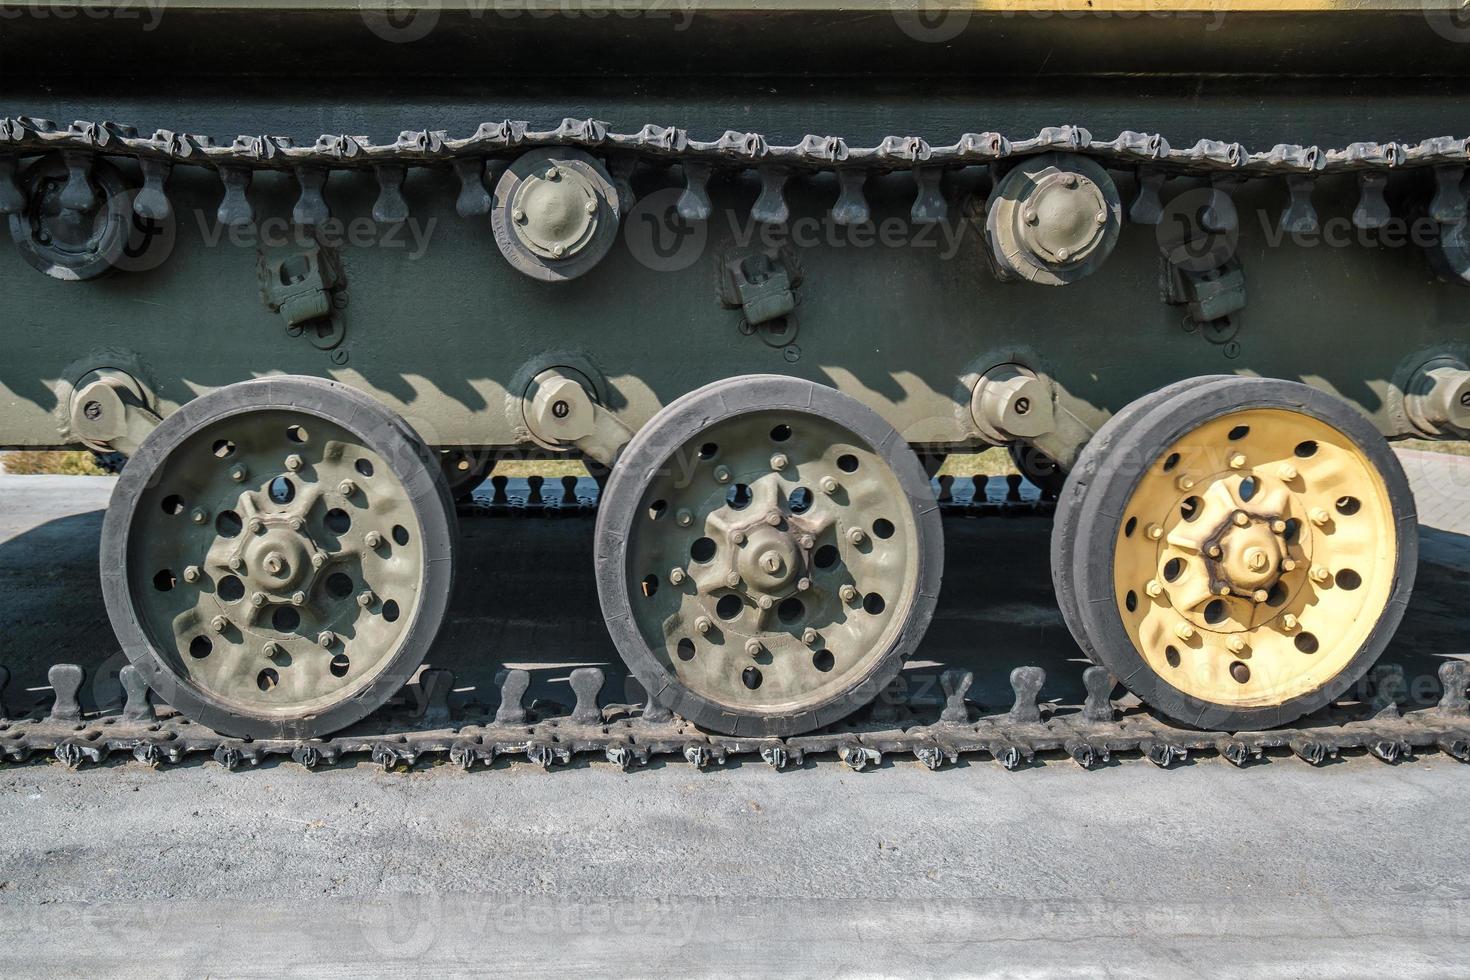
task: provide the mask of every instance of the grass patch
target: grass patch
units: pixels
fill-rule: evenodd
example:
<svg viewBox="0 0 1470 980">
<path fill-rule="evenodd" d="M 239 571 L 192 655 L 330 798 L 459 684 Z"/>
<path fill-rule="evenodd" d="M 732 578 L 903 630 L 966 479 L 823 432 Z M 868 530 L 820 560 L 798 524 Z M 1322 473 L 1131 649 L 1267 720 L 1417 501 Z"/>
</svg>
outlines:
<svg viewBox="0 0 1470 980">
<path fill-rule="evenodd" d="M 65 475 L 98 476 L 108 475 L 96 464 L 94 455 L 88 451 L 15 451 L 0 454 L 0 463 L 6 473 L 22 475 Z"/>
</svg>

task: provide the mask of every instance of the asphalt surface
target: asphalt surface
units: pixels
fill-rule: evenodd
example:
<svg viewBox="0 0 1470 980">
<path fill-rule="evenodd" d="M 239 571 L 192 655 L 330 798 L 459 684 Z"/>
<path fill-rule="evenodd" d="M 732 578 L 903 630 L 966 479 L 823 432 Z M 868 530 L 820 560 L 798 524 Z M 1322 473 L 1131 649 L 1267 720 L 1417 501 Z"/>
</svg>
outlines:
<svg viewBox="0 0 1470 980">
<path fill-rule="evenodd" d="M 1011 774 L 988 762 L 932 773 L 904 761 L 859 775 L 830 760 L 779 774 L 756 762 L 703 773 L 674 762 L 627 774 L 597 762 L 547 774 L 515 763 L 468 774 L 448 766 L 392 775 L 365 764 L 310 773 L 290 762 L 230 774 L 208 761 L 153 771 L 132 762 L 74 772 L 46 761 L 0 770 L 0 976 L 449 976 L 577 974 L 650 977 L 701 975 L 1077 975 L 1460 976 L 1470 945 L 1464 814 L 1470 799 L 1470 768 L 1430 755 L 1391 767 L 1359 757 L 1316 769 L 1288 758 L 1241 770 L 1208 758 L 1168 771 L 1126 759 L 1092 774 L 1060 760 Z M 480 519 L 465 522 L 465 557 L 451 625 L 433 660 L 456 671 L 461 696 L 472 697 L 504 662 L 528 665 L 543 696 L 565 700 L 568 666 L 617 664 L 602 633 L 590 568 L 590 522 Z M 45 699 L 45 666 L 69 659 L 104 674 L 112 648 L 97 584 L 96 543 L 110 480 L 0 476 L 0 661 L 15 673 L 6 700 Z M 1053 606 L 1045 570 L 1046 520 L 949 520 L 945 594 L 916 671 L 936 662 L 976 669 L 981 701 L 1005 704 L 1008 670 L 1029 661 L 1049 670 L 1044 697 L 1075 698 L 1080 665 Z M 1470 581 L 1470 462 L 1405 456 L 1425 523 L 1419 588 L 1406 626 L 1387 655 L 1406 666 L 1416 700 L 1434 700 L 1433 669 L 1444 655 L 1470 655 L 1463 590 Z"/>
</svg>

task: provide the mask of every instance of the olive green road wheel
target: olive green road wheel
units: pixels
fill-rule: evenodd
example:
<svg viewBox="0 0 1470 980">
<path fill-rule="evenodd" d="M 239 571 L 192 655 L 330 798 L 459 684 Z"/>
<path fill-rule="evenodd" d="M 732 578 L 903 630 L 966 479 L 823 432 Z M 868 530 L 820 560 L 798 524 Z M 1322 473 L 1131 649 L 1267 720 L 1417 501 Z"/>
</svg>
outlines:
<svg viewBox="0 0 1470 980">
<path fill-rule="evenodd" d="M 1331 703 L 1360 679 L 1388 644 L 1409 600 L 1417 564 L 1417 518 L 1404 474 L 1384 439 L 1365 419 L 1338 399 L 1304 385 L 1268 379 L 1212 380 L 1157 401 L 1102 443 L 1089 444 L 1079 465 L 1092 474 L 1075 500 L 1075 551 L 1056 574 L 1072 580 L 1078 625 L 1097 659 L 1144 701 L 1178 721 L 1205 729 L 1251 730 L 1283 725 Z"/>
<path fill-rule="evenodd" d="M 600 600 L 610 633 L 625 661 L 655 702 L 708 729 L 735 735 L 780 736 L 808 731 L 840 719 L 873 699 L 892 680 L 925 633 L 942 576 L 942 534 L 936 502 L 916 454 L 885 421 L 855 400 L 816 383 L 779 376 L 748 376 L 717 382 L 674 401 L 640 430 L 619 459 L 603 495 L 598 517 L 596 555 Z"/>
<path fill-rule="evenodd" d="M 421 663 L 444 617 L 452 579 L 453 510 L 437 458 L 402 420 L 359 391 L 312 377 L 274 377 L 235 384 L 196 399 L 165 419 L 144 441 L 119 478 L 104 522 L 101 553 L 103 590 L 109 616 L 123 649 L 159 697 L 198 722 L 235 737 L 322 737 L 362 718 L 396 693 Z"/>
</svg>

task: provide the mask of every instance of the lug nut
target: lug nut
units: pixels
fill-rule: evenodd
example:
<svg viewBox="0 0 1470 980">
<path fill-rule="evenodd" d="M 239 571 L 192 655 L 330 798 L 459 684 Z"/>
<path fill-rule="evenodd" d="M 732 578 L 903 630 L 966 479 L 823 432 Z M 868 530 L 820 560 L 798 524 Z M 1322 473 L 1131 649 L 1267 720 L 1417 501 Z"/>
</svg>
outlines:
<svg viewBox="0 0 1470 980">
<path fill-rule="evenodd" d="M 768 610 L 772 608 L 774 604 L 774 601 L 772 597 L 768 595 L 761 595 L 758 601 L 759 608 L 763 610 Z"/>
<path fill-rule="evenodd" d="M 770 459 L 770 467 L 774 470 L 779 471 L 785 469 L 790 461 L 784 453 L 775 453 Z"/>
<path fill-rule="evenodd" d="M 285 465 L 288 470 L 297 471 L 301 469 L 304 464 L 301 455 L 292 453 L 285 458 Z"/>
<path fill-rule="evenodd" d="M 251 604 L 257 608 L 263 607 L 268 602 L 268 597 L 263 592 L 254 592 L 251 597 Z"/>
<path fill-rule="evenodd" d="M 727 466 L 723 465 L 718 465 L 714 471 L 714 476 L 717 482 L 724 483 L 728 482 L 731 478 L 731 472 Z"/>
<path fill-rule="evenodd" d="M 559 171 L 555 166 L 548 168 L 544 175 L 544 179 L 550 181 L 558 179 L 559 175 Z"/>
<path fill-rule="evenodd" d="M 598 204 L 596 200 L 589 199 L 584 205 L 585 212 L 590 215 L 595 215 L 598 210 Z"/>
<path fill-rule="evenodd" d="M 190 565 L 185 568 L 184 573 L 184 580 L 188 583 L 197 583 L 201 577 L 201 569 L 196 565 Z"/>
<path fill-rule="evenodd" d="M 772 510 L 765 515 L 765 523 L 773 527 L 781 525 L 781 516 L 779 512 L 775 510 Z"/>
<path fill-rule="evenodd" d="M 258 534 L 262 532 L 264 527 L 263 521 L 259 518 L 251 518 L 247 525 L 247 530 L 253 534 Z"/>
<path fill-rule="evenodd" d="M 1221 548 L 1217 545 L 1212 545 L 1207 549 L 1207 553 L 1210 558 L 1217 559 L 1221 558 L 1223 553 Z"/>
<path fill-rule="evenodd" d="M 1253 592 L 1252 597 L 1254 602 L 1258 604 L 1266 602 L 1269 597 L 1269 591 L 1262 589 L 1258 589 Z"/>
<path fill-rule="evenodd" d="M 326 554 L 321 552 L 314 552 L 311 558 L 311 563 L 314 568 L 320 569 L 326 565 L 328 558 Z"/>
<path fill-rule="evenodd" d="M 1330 520 L 1330 515 L 1324 508 L 1315 508 L 1310 511 L 1309 517 L 1312 523 L 1320 527 L 1326 525 Z"/>
<path fill-rule="evenodd" d="M 1108 218 L 1108 212 L 1100 210 L 1095 213 L 1095 220 L 1098 225 L 1106 225 Z"/>
<path fill-rule="evenodd" d="M 1298 626 L 1298 618 L 1293 614 L 1288 613 L 1283 616 L 1281 621 L 1283 629 L 1288 632 L 1294 631 Z"/>
<path fill-rule="evenodd" d="M 304 529 L 304 522 L 300 517 L 290 518 L 289 527 L 294 531 L 299 532 Z"/>
<path fill-rule="evenodd" d="M 1232 469 L 1240 469 L 1245 467 L 1247 460 L 1246 455 L 1237 453 L 1230 456 L 1228 461 L 1229 465 Z"/>
<path fill-rule="evenodd" d="M 230 557 L 228 561 L 229 567 L 233 570 L 238 571 L 242 569 L 244 565 L 243 559 L 239 555 Z"/>
<path fill-rule="evenodd" d="M 804 534 L 799 537 L 798 541 L 799 547 L 805 550 L 809 550 L 815 545 L 815 540 L 813 536 L 809 534 Z"/>
<path fill-rule="evenodd" d="M 300 591 L 298 590 L 291 595 L 291 603 L 295 606 L 301 606 L 305 604 L 306 600 L 306 595 L 304 591 Z"/>
<path fill-rule="evenodd" d="M 745 533 L 740 531 L 735 531 L 731 537 L 735 545 L 742 546 L 746 543 L 747 539 Z"/>
<path fill-rule="evenodd" d="M 382 537 L 377 531 L 368 531 L 364 538 L 365 544 L 369 549 L 377 549 L 382 543 Z"/>
<path fill-rule="evenodd" d="M 685 573 L 682 568 L 675 567 L 669 572 L 668 579 L 672 585 L 679 585 L 685 580 Z"/>
<path fill-rule="evenodd" d="M 1330 572 L 1325 566 L 1317 566 L 1311 569 L 1310 575 L 1313 580 L 1319 584 L 1326 584 L 1332 577 Z"/>
<path fill-rule="evenodd" d="M 1230 595 L 1230 587 L 1226 584 L 1223 583 L 1216 588 L 1216 594 L 1223 597 Z"/>
<path fill-rule="evenodd" d="M 851 584 L 844 584 L 839 591 L 840 597 L 844 603 L 852 603 L 857 599 L 858 593 L 857 589 Z"/>
<path fill-rule="evenodd" d="M 336 634 L 329 630 L 320 632 L 317 638 L 318 645 L 324 648 L 329 648 L 335 644 L 337 640 Z"/>
<path fill-rule="evenodd" d="M 276 641 L 268 641 L 262 648 L 262 652 L 264 656 L 273 660 L 283 655 L 284 650 Z"/>
<path fill-rule="evenodd" d="M 366 609 L 372 606 L 375 602 L 377 597 L 373 591 L 368 590 L 359 594 L 357 601 L 360 607 Z"/>
<path fill-rule="evenodd" d="M 804 643 L 809 646 L 815 646 L 819 641 L 819 636 L 817 632 L 814 628 L 808 627 L 803 630 L 802 638 Z"/>
<path fill-rule="evenodd" d="M 354 481 L 349 479 L 341 481 L 338 488 L 340 494 L 345 497 L 349 497 L 353 495 L 357 492 L 357 487 Z"/>
<path fill-rule="evenodd" d="M 837 481 L 833 478 L 828 476 L 821 479 L 820 483 L 820 487 L 824 493 L 831 495 L 835 494 L 839 488 Z"/>
<path fill-rule="evenodd" d="M 206 511 L 201 508 L 195 508 L 191 513 L 191 519 L 195 525 L 202 525 L 206 523 L 208 519 L 208 515 Z"/>
<path fill-rule="evenodd" d="M 728 573 L 725 580 L 727 587 L 732 588 L 736 588 L 740 582 L 740 575 L 736 572 L 733 571 Z"/>
<path fill-rule="evenodd" d="M 707 617 L 702 616 L 697 618 L 694 625 L 697 632 L 703 635 L 709 633 L 713 626 L 712 621 Z"/>
<path fill-rule="evenodd" d="M 1195 636 L 1195 630 L 1188 622 L 1179 622 L 1176 626 L 1174 631 L 1177 637 L 1182 640 L 1187 641 L 1191 639 Z"/>
<path fill-rule="evenodd" d="M 808 591 L 811 587 L 811 580 L 807 577 L 803 577 L 798 580 L 797 585 L 798 591 Z"/>
<path fill-rule="evenodd" d="M 1298 567 L 1298 563 L 1293 559 L 1287 558 L 1282 560 L 1281 565 L 1282 572 L 1288 573 L 1293 571 Z"/>
<path fill-rule="evenodd" d="M 210 624 L 213 631 L 217 633 L 224 633 L 230 625 L 228 620 L 223 616 L 216 616 L 211 619 Z"/>
<path fill-rule="evenodd" d="M 851 527 L 847 533 L 847 537 L 850 543 L 856 546 L 862 544 L 866 539 L 866 534 L 860 527 Z"/>
<path fill-rule="evenodd" d="M 230 473 L 231 479 L 236 482 L 242 482 L 248 477 L 249 473 L 248 469 L 242 464 L 238 464 L 231 468 Z"/>
<path fill-rule="evenodd" d="M 517 223 L 524 223 L 526 219 L 526 215 L 522 209 L 516 208 L 512 210 L 512 220 Z"/>
<path fill-rule="evenodd" d="M 759 655 L 762 650 L 762 644 L 758 639 L 752 638 L 745 642 L 744 648 L 748 656 L 753 658 Z"/>
<path fill-rule="evenodd" d="M 554 258 L 561 258 L 565 253 L 565 245 L 559 242 L 558 242 L 551 245 L 551 251 Z"/>
<path fill-rule="evenodd" d="M 688 527 L 692 525 L 693 521 L 693 513 L 687 509 L 680 509 L 676 514 L 676 523 L 682 527 Z"/>
<path fill-rule="evenodd" d="M 1278 518 L 1272 521 L 1270 525 L 1272 532 L 1278 534 L 1284 534 L 1287 528 L 1287 525 L 1285 521 Z"/>
<path fill-rule="evenodd" d="M 1233 653 L 1239 654 L 1245 650 L 1246 644 L 1243 638 L 1238 635 L 1231 635 L 1227 640 L 1227 648 Z"/>
<path fill-rule="evenodd" d="M 1187 491 L 1193 489 L 1196 484 L 1194 478 L 1188 475 L 1181 475 L 1176 480 L 1176 485 L 1180 491 Z"/>
<path fill-rule="evenodd" d="M 1288 482 L 1296 480 L 1299 475 L 1298 470 L 1292 464 L 1284 463 L 1277 468 L 1277 477 L 1283 481 Z"/>
<path fill-rule="evenodd" d="M 1233 522 L 1236 526 L 1244 528 L 1250 525 L 1251 521 L 1249 515 L 1242 511 L 1236 511 L 1233 517 Z"/>
<path fill-rule="evenodd" d="M 1145 587 L 1145 591 L 1148 596 L 1152 598 L 1158 598 L 1163 594 L 1164 590 L 1163 586 L 1158 580 L 1150 580 Z"/>
<path fill-rule="evenodd" d="M 1146 530 L 1147 537 L 1152 540 L 1158 540 L 1162 538 L 1164 532 L 1162 527 L 1157 524 L 1149 524 Z"/>
</svg>

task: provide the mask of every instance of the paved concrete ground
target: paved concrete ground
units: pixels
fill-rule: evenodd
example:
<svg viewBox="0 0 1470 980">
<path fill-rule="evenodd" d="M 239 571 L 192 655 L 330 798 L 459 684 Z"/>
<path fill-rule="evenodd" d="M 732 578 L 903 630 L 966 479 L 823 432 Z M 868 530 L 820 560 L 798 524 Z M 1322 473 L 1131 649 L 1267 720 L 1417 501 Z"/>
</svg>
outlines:
<svg viewBox="0 0 1470 980">
<path fill-rule="evenodd" d="M 702 775 L 676 762 L 625 775 L 599 763 L 550 774 L 518 766 L 465 774 L 449 767 L 398 775 L 363 766 L 310 773 L 290 763 L 230 775 L 209 762 L 153 772 L 131 763 L 74 773 L 48 762 L 0 769 L 0 976 L 239 976 L 575 974 L 610 975 L 1156 975 L 1261 973 L 1274 976 L 1462 975 L 1470 941 L 1464 813 L 1470 798 L 1470 768 L 1432 757 L 1391 767 L 1358 758 L 1316 770 L 1290 759 L 1238 771 L 1214 759 L 1166 772 L 1132 760 L 1089 774 L 1064 761 L 1013 774 L 986 763 L 933 774 L 907 762 L 859 775 L 829 761 L 778 774 L 757 763 Z M 466 557 L 449 632 L 433 659 L 455 670 L 468 697 L 505 661 L 529 664 L 544 695 L 565 700 L 568 665 L 615 663 L 596 611 L 585 522 L 466 521 Z M 94 551 L 109 480 L 0 477 L 0 661 L 17 673 L 9 698 L 45 697 L 44 666 L 60 659 L 102 666 L 110 643 L 98 591 Z M 1007 671 L 1026 660 L 1048 667 L 1047 697 L 1076 697 L 1077 657 L 1054 610 L 1045 573 L 1045 520 L 949 521 L 945 595 L 923 657 L 977 670 L 982 700 L 1003 704 Z M 1430 684 L 1440 656 L 1470 653 L 1463 591 L 1470 578 L 1470 516 L 1461 512 L 1463 464 L 1405 457 L 1426 521 L 1419 589 L 1410 620 L 1389 654 Z"/>
</svg>

